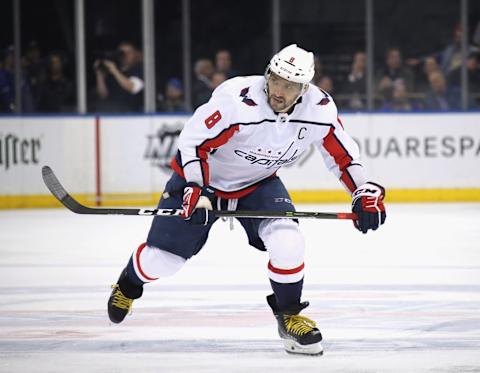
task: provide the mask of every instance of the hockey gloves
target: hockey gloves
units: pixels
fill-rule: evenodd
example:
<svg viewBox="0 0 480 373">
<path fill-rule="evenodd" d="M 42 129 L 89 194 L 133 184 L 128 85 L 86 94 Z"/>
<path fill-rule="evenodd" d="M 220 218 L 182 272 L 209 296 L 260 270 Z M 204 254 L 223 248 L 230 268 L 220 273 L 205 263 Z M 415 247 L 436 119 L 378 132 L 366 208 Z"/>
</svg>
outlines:
<svg viewBox="0 0 480 373">
<path fill-rule="evenodd" d="M 196 183 L 192 182 L 188 182 L 185 186 L 184 190 L 182 208 L 183 211 L 181 217 L 185 220 L 193 224 L 200 225 L 206 225 L 213 219 L 212 208 L 212 201 L 214 197 L 214 191 L 207 186 L 202 187 Z"/>
<path fill-rule="evenodd" d="M 358 220 L 354 220 L 355 227 L 363 233 L 367 233 L 369 229 L 375 230 L 382 224 L 383 224 L 386 218 L 385 208 L 383 202 L 385 194 L 385 189 L 379 185 L 371 182 L 367 182 L 356 189 L 352 196 L 352 211 L 357 214 Z"/>
</svg>

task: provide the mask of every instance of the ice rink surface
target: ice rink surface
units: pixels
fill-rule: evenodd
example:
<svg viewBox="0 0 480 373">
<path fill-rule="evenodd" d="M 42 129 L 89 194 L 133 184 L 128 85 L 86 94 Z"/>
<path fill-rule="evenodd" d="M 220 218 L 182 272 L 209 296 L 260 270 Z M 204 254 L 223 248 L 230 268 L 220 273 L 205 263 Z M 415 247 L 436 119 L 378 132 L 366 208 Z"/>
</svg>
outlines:
<svg viewBox="0 0 480 373">
<path fill-rule="evenodd" d="M 206 247 L 176 275 L 146 286 L 143 298 L 135 302 L 132 315 L 121 325 L 110 324 L 105 311 L 110 290 L 133 249 L 145 239 L 152 218 L 117 216 L 80 216 L 63 209 L 0 211 L 0 372 L 297 372 L 480 372 L 480 204 L 389 204 L 387 223 L 380 231 L 362 235 L 348 221 L 302 220 L 301 225 L 307 241 L 306 273 L 303 299 L 311 302 L 303 313 L 316 321 L 324 336 L 324 355 L 320 357 L 286 355 L 277 334 L 275 321 L 264 299 L 270 292 L 267 276 L 267 255 L 248 246 L 245 234 L 239 224 L 231 232 L 227 223 L 219 222 L 214 226 Z M 347 211 L 348 205 L 298 205 L 298 210 Z"/>
</svg>

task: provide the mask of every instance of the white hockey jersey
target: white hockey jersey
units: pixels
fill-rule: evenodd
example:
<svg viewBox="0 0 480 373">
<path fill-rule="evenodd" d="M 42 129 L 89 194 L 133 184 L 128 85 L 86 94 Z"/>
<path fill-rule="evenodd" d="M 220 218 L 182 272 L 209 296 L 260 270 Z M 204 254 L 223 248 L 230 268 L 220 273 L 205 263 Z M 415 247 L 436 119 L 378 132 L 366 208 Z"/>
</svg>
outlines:
<svg viewBox="0 0 480 373">
<path fill-rule="evenodd" d="M 254 190 L 258 183 L 274 175 L 280 167 L 295 162 L 313 143 L 322 154 L 326 165 L 341 181 L 348 191 L 352 192 L 367 180 L 359 158 L 359 150 L 357 145 L 345 131 L 338 117 L 336 105 L 328 93 L 311 84 L 290 114 L 274 112 L 269 105 L 264 90 L 265 79 L 262 75 L 232 78 L 221 85 L 214 91 L 209 102 L 199 107 L 185 125 L 179 139 L 179 151 L 177 156 L 172 162 L 173 169 L 188 180 L 214 187 L 222 198 L 239 198 Z"/>
</svg>

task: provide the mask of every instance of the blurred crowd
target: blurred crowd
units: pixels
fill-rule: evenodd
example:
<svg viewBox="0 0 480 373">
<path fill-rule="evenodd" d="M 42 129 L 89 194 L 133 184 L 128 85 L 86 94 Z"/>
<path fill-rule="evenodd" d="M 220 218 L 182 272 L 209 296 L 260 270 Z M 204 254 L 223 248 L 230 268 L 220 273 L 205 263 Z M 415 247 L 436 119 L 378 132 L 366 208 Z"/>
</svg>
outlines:
<svg viewBox="0 0 480 373">
<path fill-rule="evenodd" d="M 374 108 L 385 111 L 403 111 L 426 110 L 438 111 L 461 110 L 461 88 L 462 54 L 461 48 L 462 30 L 458 25 L 454 30 L 452 40 L 445 48 L 420 57 L 404 59 L 401 48 L 395 47 L 389 47 L 385 52 L 383 64 L 380 68 L 375 70 L 374 85 Z M 321 62 L 317 59 L 317 73 L 313 83 L 332 93 L 343 109 L 361 110 L 366 108 L 366 55 L 362 50 L 353 55 L 350 71 L 346 78 L 336 84 L 328 75 L 324 75 Z M 466 66 L 468 78 L 469 109 L 480 109 L 480 23 L 473 37 L 474 43 L 467 46 L 467 61 Z"/>
<path fill-rule="evenodd" d="M 392 46 L 385 51 L 382 63 L 376 63 L 374 82 L 374 108 L 383 111 L 410 111 L 421 110 L 444 111 L 461 109 L 461 82 L 462 62 L 461 49 L 462 29 L 458 25 L 454 30 L 451 42 L 442 49 L 425 55 L 412 58 L 404 58 L 401 48 Z M 97 53 L 91 70 L 93 77 L 88 94 L 88 112 L 142 112 L 144 83 L 143 64 L 143 52 L 131 41 L 122 41 L 114 50 Z M 62 52 L 56 50 L 42 56 L 39 44 L 32 40 L 25 50 L 21 60 L 22 112 L 75 112 L 76 105 L 73 66 Z M 350 70 L 342 76 L 328 74 L 328 67 L 323 65 L 320 57 L 315 57 L 316 73 L 312 83 L 332 94 L 341 110 L 366 110 L 366 55 L 364 51 L 358 51 L 351 56 Z M 215 88 L 227 79 L 238 75 L 242 72 L 235 70 L 230 50 L 220 49 L 210 58 L 201 58 L 194 62 L 192 86 L 192 110 L 206 102 Z M 15 112 L 14 48 L 8 47 L 0 51 L 0 112 Z M 475 31 L 472 41 L 468 46 L 467 71 L 468 77 L 469 109 L 480 109 L 480 24 Z M 183 81 L 177 77 L 169 77 L 157 95 L 157 112 L 189 112 L 185 102 Z"/>
<path fill-rule="evenodd" d="M 231 53 L 227 50 L 222 49 L 217 51 L 213 60 L 206 58 L 202 58 L 195 61 L 193 69 L 194 74 L 192 82 L 192 105 L 194 109 L 208 101 L 213 90 L 226 80 L 240 74 L 232 68 L 232 60 Z M 165 112 L 176 112 L 187 111 L 184 102 L 184 93 L 181 80 L 177 78 L 170 78 L 167 82 L 163 93 L 158 95 L 158 101 L 157 110 Z"/>
<path fill-rule="evenodd" d="M 74 85 L 71 79 L 65 71 L 66 61 L 65 55 L 59 51 L 52 51 L 45 56 L 41 56 L 39 45 L 33 41 L 27 47 L 21 61 L 21 80 L 20 85 L 22 101 L 22 108 L 24 112 L 74 112 L 76 107 Z M 15 112 L 15 73 L 14 69 L 15 63 L 14 48 L 10 46 L 0 51 L 0 112 Z"/>
</svg>

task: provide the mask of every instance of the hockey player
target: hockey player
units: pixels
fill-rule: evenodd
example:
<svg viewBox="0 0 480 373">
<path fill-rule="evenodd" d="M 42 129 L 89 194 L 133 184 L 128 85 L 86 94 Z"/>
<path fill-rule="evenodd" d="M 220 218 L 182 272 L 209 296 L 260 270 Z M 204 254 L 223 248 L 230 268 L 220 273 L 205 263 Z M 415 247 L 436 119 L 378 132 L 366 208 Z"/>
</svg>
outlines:
<svg viewBox="0 0 480 373">
<path fill-rule="evenodd" d="M 185 126 L 180 136 L 178 154 L 172 162 L 173 174 L 159 203 L 159 209 L 183 207 L 183 216 L 172 218 L 154 217 L 146 242 L 134 251 L 112 292 L 108 302 L 108 311 L 111 322 L 120 323 L 128 313 L 134 300 L 141 297 L 144 284 L 172 275 L 180 269 L 190 257 L 199 253 L 206 241 L 210 229 L 216 220 L 212 211 L 225 209 L 295 211 L 287 190 L 275 172 L 284 165 L 291 164 L 313 144 L 321 153 L 327 166 L 340 180 L 352 197 L 352 209 L 358 216 L 354 226 L 365 234 L 370 229 L 375 230 L 385 221 L 384 188 L 368 180 L 359 158 L 359 148 L 346 133 L 337 115 L 337 109 L 331 96 L 326 92 L 309 83 L 314 75 L 314 55 L 294 45 L 289 45 L 273 56 L 263 76 L 236 77 L 226 81 L 214 91 L 209 102 L 199 107 Z M 305 243 L 296 221 L 285 219 L 256 219 L 240 218 L 240 222 L 247 234 L 250 245 L 269 254 L 268 273 L 273 293 L 266 298 L 278 323 L 278 330 L 287 352 L 316 355 L 322 353 L 322 335 L 312 320 L 299 314 L 309 303 L 300 301 L 303 284 Z"/>
</svg>

